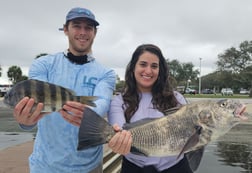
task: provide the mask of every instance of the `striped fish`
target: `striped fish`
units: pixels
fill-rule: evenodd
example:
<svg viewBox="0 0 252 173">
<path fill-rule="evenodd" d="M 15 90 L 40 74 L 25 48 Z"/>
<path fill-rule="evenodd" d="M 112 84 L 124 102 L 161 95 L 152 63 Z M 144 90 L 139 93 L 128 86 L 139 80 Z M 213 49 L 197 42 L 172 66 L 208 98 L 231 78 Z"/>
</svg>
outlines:
<svg viewBox="0 0 252 173">
<path fill-rule="evenodd" d="M 164 156 L 172 156 L 177 155 L 179 159 L 179 156 L 185 153 L 187 153 L 192 170 L 196 170 L 200 161 L 204 150 L 204 146 L 210 142 L 215 140 L 229 131 L 234 126 L 238 124 L 242 120 L 246 120 L 247 118 L 244 114 L 246 107 L 245 105 L 233 100 L 222 100 L 216 101 L 204 100 L 206 101 L 195 102 L 185 105 L 182 107 L 165 112 L 166 116 L 155 119 L 147 119 L 125 125 L 123 128 L 130 131 L 132 135 L 132 141 L 131 152 L 140 155 L 161 157 Z M 106 143 L 112 138 L 115 133 L 116 133 L 110 124 L 90 109 L 84 109 L 84 116 L 79 131 L 79 137 L 78 150 L 80 150 Z M 198 157 L 193 156 L 195 153 L 200 156 Z"/>
<path fill-rule="evenodd" d="M 67 101 L 75 101 L 91 106 L 95 107 L 96 106 L 94 102 L 97 98 L 98 97 L 92 96 L 76 96 L 74 92 L 70 90 L 63 87 L 46 82 L 31 79 L 29 80 L 25 80 L 18 83 L 12 87 L 12 89 L 7 92 L 4 98 L 4 103 L 11 108 L 14 108 L 19 101 L 26 96 L 34 99 L 35 100 L 34 109 L 38 103 L 43 103 L 44 105 L 43 112 L 48 112 L 57 111 L 62 108 L 63 104 Z"/>
</svg>

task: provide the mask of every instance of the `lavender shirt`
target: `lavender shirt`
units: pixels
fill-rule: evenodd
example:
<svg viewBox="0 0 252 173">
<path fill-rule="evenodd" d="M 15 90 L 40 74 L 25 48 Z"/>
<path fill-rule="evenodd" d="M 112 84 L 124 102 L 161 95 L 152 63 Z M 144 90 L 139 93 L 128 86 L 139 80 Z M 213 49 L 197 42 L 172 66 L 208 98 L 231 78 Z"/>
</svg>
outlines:
<svg viewBox="0 0 252 173">
<path fill-rule="evenodd" d="M 160 171 L 164 170 L 174 165 L 180 161 L 184 156 L 182 156 L 178 159 L 177 160 L 177 156 L 161 157 L 149 157 L 137 155 L 130 153 L 125 156 L 128 160 L 137 165 L 140 167 L 143 167 L 148 165 L 152 165 L 154 166 Z M 156 118 L 164 116 L 161 112 L 156 109 L 153 109 L 153 104 L 151 103 L 152 97 L 151 93 L 142 93 L 142 97 L 139 104 L 139 108 L 133 116 L 130 121 L 133 122 L 146 118 Z M 110 110 L 108 115 L 108 119 L 111 125 L 117 123 L 121 128 L 125 122 L 126 124 L 126 121 L 124 115 L 124 110 L 122 109 L 123 101 L 121 94 L 113 97 L 110 107 Z M 176 92 L 175 91 L 175 95 L 177 99 L 180 104 L 185 104 L 187 103 L 185 99 L 180 93 Z"/>
</svg>

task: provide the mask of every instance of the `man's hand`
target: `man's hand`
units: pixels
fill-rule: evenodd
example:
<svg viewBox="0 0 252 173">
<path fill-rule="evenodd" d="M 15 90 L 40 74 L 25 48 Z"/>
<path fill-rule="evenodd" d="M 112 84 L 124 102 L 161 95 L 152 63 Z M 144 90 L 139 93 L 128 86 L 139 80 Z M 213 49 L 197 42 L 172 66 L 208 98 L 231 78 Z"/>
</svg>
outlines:
<svg viewBox="0 0 252 173">
<path fill-rule="evenodd" d="M 112 150 L 113 152 L 118 153 L 124 155 L 128 154 L 130 152 L 132 141 L 132 137 L 130 132 L 125 130 L 121 130 L 121 128 L 116 124 L 114 125 L 113 126 L 114 130 L 118 132 L 112 137 L 113 138 L 109 141 L 108 145 Z"/>
<path fill-rule="evenodd" d="M 83 113 L 86 106 L 86 105 L 83 104 L 75 101 L 68 101 L 63 105 L 63 109 L 59 111 L 64 119 L 70 123 L 74 125 L 79 127 L 81 123 L 83 117 Z"/>
<path fill-rule="evenodd" d="M 19 124 L 27 125 L 28 126 L 35 125 L 38 121 L 40 119 L 45 115 L 41 113 L 41 112 L 43 108 L 43 103 L 38 103 L 38 104 L 34 111 L 32 109 L 35 102 L 34 99 L 28 97 L 24 97 L 15 107 L 13 113 L 14 117 Z"/>
</svg>

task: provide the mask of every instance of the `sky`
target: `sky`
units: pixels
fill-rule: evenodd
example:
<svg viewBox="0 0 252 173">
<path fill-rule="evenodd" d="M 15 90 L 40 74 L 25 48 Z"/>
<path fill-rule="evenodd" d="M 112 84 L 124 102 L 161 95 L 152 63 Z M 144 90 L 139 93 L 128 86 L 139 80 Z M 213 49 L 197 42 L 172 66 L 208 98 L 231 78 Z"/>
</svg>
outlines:
<svg viewBox="0 0 252 173">
<path fill-rule="evenodd" d="M 100 24 L 92 49 L 93 53 L 97 60 L 106 66 L 115 70 L 121 79 L 124 79 L 125 68 L 129 61 L 134 50 L 141 44 L 149 43 L 154 44 L 160 47 L 166 59 L 172 60 L 176 59 L 182 63 L 193 63 L 195 69 L 201 70 L 201 76 L 214 72 L 217 68 L 216 63 L 218 59 L 218 54 L 224 53 L 225 50 L 234 47 L 238 48 L 240 43 L 246 40 L 252 40 L 252 0 L 154 0 L 64 0 L 45 0 L 41 1 L 31 0 L 7 0 L 0 3 L 0 19 L 1 23 L 0 32 L 0 48 L 1 52 L 0 63 L 3 73 L 0 81 L 6 81 L 8 67 L 15 65 L 21 67 L 23 74 L 27 76 L 29 67 L 36 56 L 42 53 L 46 53 L 51 54 L 64 51 L 68 48 L 68 40 L 64 33 L 58 30 L 65 22 L 65 17 L 68 11 L 74 7 L 82 7 L 90 9 L 95 15 L 97 20 Z"/>
</svg>

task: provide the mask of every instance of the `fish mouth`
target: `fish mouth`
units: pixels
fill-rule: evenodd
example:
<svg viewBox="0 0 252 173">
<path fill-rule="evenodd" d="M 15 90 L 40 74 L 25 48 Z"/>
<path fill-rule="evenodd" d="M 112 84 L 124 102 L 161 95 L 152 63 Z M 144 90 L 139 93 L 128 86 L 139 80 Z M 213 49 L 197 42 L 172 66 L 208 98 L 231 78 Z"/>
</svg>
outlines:
<svg viewBox="0 0 252 173">
<path fill-rule="evenodd" d="M 247 118 L 245 114 L 246 106 L 245 105 L 241 105 L 241 107 L 237 108 L 234 112 L 235 117 L 236 117 L 244 121 L 249 119 L 248 118 L 248 116 Z"/>
</svg>

